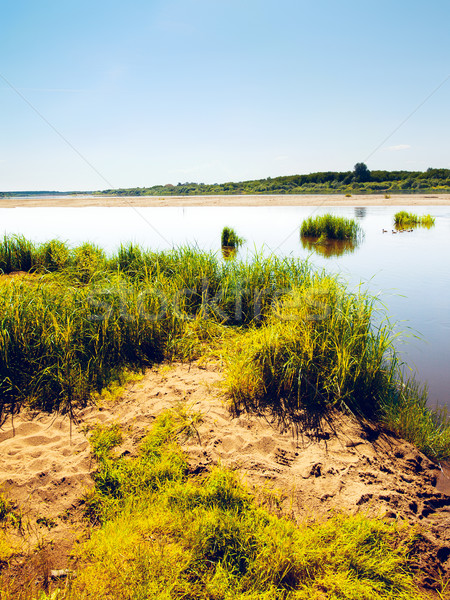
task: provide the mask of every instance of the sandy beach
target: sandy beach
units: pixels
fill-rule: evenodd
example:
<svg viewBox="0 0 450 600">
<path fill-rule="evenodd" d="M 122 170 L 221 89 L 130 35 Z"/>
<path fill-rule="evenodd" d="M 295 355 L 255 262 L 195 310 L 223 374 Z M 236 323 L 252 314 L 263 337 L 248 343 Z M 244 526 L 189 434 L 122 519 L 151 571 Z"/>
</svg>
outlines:
<svg viewBox="0 0 450 600">
<path fill-rule="evenodd" d="M 450 194 L 392 194 L 389 198 L 385 198 L 384 194 L 376 195 L 353 195 L 347 198 L 344 194 L 328 195 L 322 194 L 312 195 L 233 195 L 181 196 L 104 196 L 82 195 L 23 197 L 0 198 L 0 208 L 25 207 L 121 207 L 132 206 L 136 207 L 203 206 L 347 206 L 411 206 L 450 205 Z"/>
</svg>

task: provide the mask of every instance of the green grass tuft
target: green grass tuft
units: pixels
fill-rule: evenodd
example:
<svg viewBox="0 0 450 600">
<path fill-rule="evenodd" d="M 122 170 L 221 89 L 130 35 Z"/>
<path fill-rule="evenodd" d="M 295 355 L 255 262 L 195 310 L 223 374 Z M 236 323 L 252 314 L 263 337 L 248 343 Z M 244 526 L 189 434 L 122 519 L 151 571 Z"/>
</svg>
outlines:
<svg viewBox="0 0 450 600">
<path fill-rule="evenodd" d="M 244 239 L 238 236 L 234 229 L 230 228 L 232 227 L 225 226 L 222 231 L 221 236 L 221 246 L 226 248 L 230 248 L 237 249 L 245 243 Z"/>
<path fill-rule="evenodd" d="M 409 213 L 405 211 L 399 211 L 394 216 L 394 226 L 398 229 L 402 229 L 408 227 L 422 226 L 423 227 L 430 228 L 435 225 L 435 218 L 430 215 L 419 216 L 413 213 Z"/>
<path fill-rule="evenodd" d="M 301 238 L 309 237 L 310 238 L 322 238 L 322 240 L 352 240 L 357 241 L 362 234 L 362 230 L 355 220 L 342 217 L 338 217 L 331 214 L 327 214 L 314 217 L 310 217 L 302 222 L 300 233 Z"/>
</svg>

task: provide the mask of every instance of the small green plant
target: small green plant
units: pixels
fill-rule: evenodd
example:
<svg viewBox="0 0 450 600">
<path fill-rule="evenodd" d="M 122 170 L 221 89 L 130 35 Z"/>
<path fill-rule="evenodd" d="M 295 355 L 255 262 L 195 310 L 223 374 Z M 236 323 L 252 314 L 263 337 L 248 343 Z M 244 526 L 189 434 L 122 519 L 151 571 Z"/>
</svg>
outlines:
<svg viewBox="0 0 450 600">
<path fill-rule="evenodd" d="M 391 197 L 391 195 L 386 193 L 384 196 L 385 199 L 390 199 Z"/>
<path fill-rule="evenodd" d="M 97 425 L 90 431 L 90 443 L 94 453 L 97 458 L 104 458 L 108 456 L 111 450 L 122 442 L 122 433 L 118 424 L 113 424 L 109 426 L 103 426 Z"/>
<path fill-rule="evenodd" d="M 230 248 L 237 249 L 245 243 L 244 239 L 238 236 L 234 229 L 229 227 L 225 226 L 222 231 L 221 238 L 221 246 L 224 248 Z"/>
<path fill-rule="evenodd" d="M 349 198 L 353 196 L 349 193 L 346 193 L 345 196 L 347 198 Z"/>
<path fill-rule="evenodd" d="M 49 529 L 53 528 L 57 526 L 57 522 L 54 520 L 45 516 L 41 517 L 36 518 L 36 523 L 43 526 L 47 527 Z"/>
<path fill-rule="evenodd" d="M 4 527 L 10 525 L 16 528 L 21 529 L 22 525 L 22 516 L 21 512 L 17 510 L 13 503 L 2 494 L 0 494 L 0 524 Z"/>
</svg>

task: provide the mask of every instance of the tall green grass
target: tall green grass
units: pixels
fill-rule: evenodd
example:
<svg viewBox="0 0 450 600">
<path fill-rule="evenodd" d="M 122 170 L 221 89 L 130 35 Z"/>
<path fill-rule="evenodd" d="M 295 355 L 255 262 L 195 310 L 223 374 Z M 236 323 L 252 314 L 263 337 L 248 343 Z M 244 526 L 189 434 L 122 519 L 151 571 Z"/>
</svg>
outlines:
<svg viewBox="0 0 450 600">
<path fill-rule="evenodd" d="M 310 217 L 302 222 L 300 233 L 301 238 L 307 237 L 316 238 L 321 238 L 324 240 L 357 240 L 362 234 L 362 230 L 355 220 L 337 216 L 330 214 L 326 214 L 314 217 Z"/>
<path fill-rule="evenodd" d="M 170 333 L 175 334 L 179 321 L 168 307 L 162 307 L 160 298 L 154 290 L 143 291 L 137 283 L 119 276 L 111 276 L 101 284 L 73 285 L 70 272 L 37 278 L 31 283 L 26 280 L 14 280 L 0 287 L 0 414 L 4 419 L 9 412 L 15 413 L 24 404 L 48 410 L 70 410 L 78 403 L 85 403 L 93 392 L 102 389 L 126 367 L 138 368 L 164 357 L 164 343 Z"/>
<path fill-rule="evenodd" d="M 311 275 L 304 282 L 280 299 L 264 326 L 244 333 L 238 349 L 230 349 L 228 356 L 228 390 L 237 409 L 243 406 L 261 408 L 269 405 L 275 409 L 296 411 L 313 410 L 335 406 L 347 409 L 356 414 L 373 417 L 378 407 L 378 394 L 390 382 L 395 355 L 389 330 L 386 325 L 377 329 L 372 327 L 373 299 L 365 293 L 350 294 L 335 277 Z"/>
<path fill-rule="evenodd" d="M 0 284 L 0 420 L 28 405 L 47 410 L 73 410 L 122 374 L 125 369 L 140 369 L 162 359 L 190 359 L 210 351 L 226 356 L 228 390 L 234 406 L 296 412 L 307 420 L 334 406 L 379 421 L 414 443 L 434 459 L 450 457 L 450 424 L 446 415 L 434 412 L 426 407 L 426 397 L 411 381 L 404 384 L 388 323 L 376 328 L 373 322 L 374 300 L 368 294 L 352 294 L 337 279 L 312 270 L 308 264 L 296 259 L 257 255 L 248 261 L 222 261 L 214 254 L 187 247 L 161 252 L 146 251 L 134 245 L 122 246 L 115 256 L 107 257 L 100 248 L 88 243 L 73 249 L 55 240 L 39 246 L 18 238 L 5 238 L 0 250 L 8 269 L 26 265 L 35 273 L 32 278 L 16 277 Z M 414 428 L 408 414 L 418 414 Z"/>
<path fill-rule="evenodd" d="M 70 410 L 78 403 L 85 403 L 94 391 L 99 391 L 126 368 L 141 368 L 165 357 L 191 357 L 200 352 L 207 341 L 222 338 L 221 324 L 246 325 L 263 320 L 276 296 L 305 275 L 306 267 L 296 261 L 275 259 L 269 262 L 257 257 L 254 262 L 225 265 L 214 255 L 187 248 L 159 253 L 145 252 L 135 248 L 121 248 L 117 256 L 107 259 L 101 250 L 88 243 L 70 251 L 70 260 L 61 270 L 48 272 L 47 266 L 37 271 L 33 280 L 16 278 L 0 286 L 0 417 L 4 418 L 25 404 L 48 410 Z M 51 242 L 35 253 L 39 257 L 51 250 L 52 270 L 56 264 L 55 253 L 62 247 Z"/>
<path fill-rule="evenodd" d="M 394 226 L 398 229 L 409 227 L 420 226 L 424 227 L 429 228 L 435 225 L 435 218 L 428 214 L 428 215 L 419 216 L 413 213 L 409 213 L 406 211 L 398 211 L 394 216 Z"/>
<path fill-rule="evenodd" d="M 272 313 L 260 328 L 251 328 L 241 333 L 239 343 L 229 344 L 225 354 L 227 368 L 226 389 L 235 410 L 271 411 L 282 420 L 288 418 L 301 423 L 303 427 L 315 428 L 331 408 L 342 409 L 358 417 L 384 424 L 390 430 L 413 443 L 432 459 L 439 460 L 450 457 L 450 420 L 444 412 L 434 411 L 427 406 L 427 393 L 413 379 L 404 381 L 390 326 L 387 321 L 375 328 L 373 315 L 377 307 L 374 298 L 364 293 L 350 294 L 335 277 L 311 275 L 281 299 Z"/>
<path fill-rule="evenodd" d="M 0 271 L 4 273 L 9 273 L 13 271 L 30 271 L 37 262 L 37 252 L 34 244 L 22 236 L 7 236 L 6 234 L 0 244 Z"/>
<path fill-rule="evenodd" d="M 23 271 L 41 273 L 64 271 L 71 272 L 75 279 L 87 282 L 95 272 L 105 269 L 107 263 L 104 251 L 93 244 L 87 243 L 72 249 L 63 241 L 56 239 L 40 244 L 34 243 L 21 236 L 5 236 L 0 243 L 0 272 L 6 274 L 17 271 Z"/>
</svg>

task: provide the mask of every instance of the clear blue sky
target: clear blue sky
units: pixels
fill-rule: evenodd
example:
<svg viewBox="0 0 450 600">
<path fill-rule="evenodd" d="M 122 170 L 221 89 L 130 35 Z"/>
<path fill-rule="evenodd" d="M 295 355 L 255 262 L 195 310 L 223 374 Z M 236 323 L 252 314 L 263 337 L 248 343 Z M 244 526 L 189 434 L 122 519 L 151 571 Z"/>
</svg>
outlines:
<svg viewBox="0 0 450 600">
<path fill-rule="evenodd" d="M 424 170 L 431 166 L 450 168 L 450 80 L 446 81 L 400 129 L 371 154 L 450 73 L 449 0 L 375 0 L 275 0 L 7 0 L 1 5 L 0 68 L 0 85 L 0 190 L 89 190 L 195 181 L 211 183 L 326 170 L 351 170 L 356 162 L 365 161 L 370 168 Z M 52 128 L 49 123 L 99 172 L 94 171 Z"/>
</svg>

